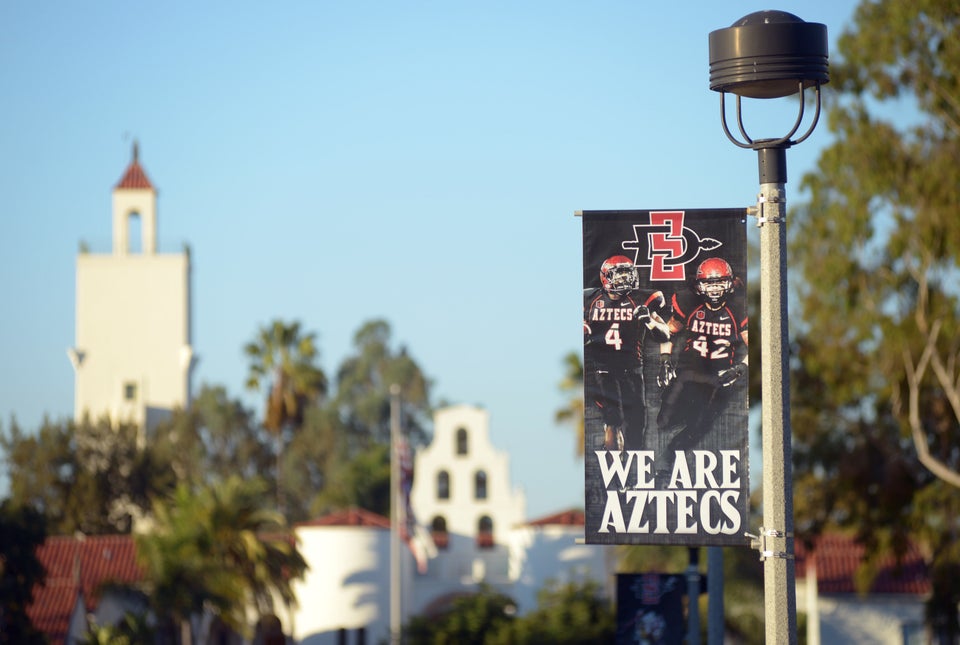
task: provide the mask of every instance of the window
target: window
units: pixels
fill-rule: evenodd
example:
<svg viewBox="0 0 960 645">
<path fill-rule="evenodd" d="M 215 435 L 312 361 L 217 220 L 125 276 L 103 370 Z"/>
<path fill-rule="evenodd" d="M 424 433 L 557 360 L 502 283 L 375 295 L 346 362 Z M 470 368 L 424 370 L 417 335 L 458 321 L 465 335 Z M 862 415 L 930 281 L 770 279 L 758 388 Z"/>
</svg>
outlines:
<svg viewBox="0 0 960 645">
<path fill-rule="evenodd" d="M 468 455 L 468 439 L 467 430 L 464 428 L 459 428 L 456 433 L 456 455 Z"/>
<path fill-rule="evenodd" d="M 493 526 L 493 522 L 491 518 L 485 515 L 480 518 L 478 523 L 477 546 L 482 549 L 489 549 L 494 547 Z"/>
<path fill-rule="evenodd" d="M 447 530 L 446 519 L 442 516 L 435 516 L 431 523 L 431 536 L 436 547 L 440 550 L 446 550 L 449 544 L 449 536 Z"/>
<path fill-rule="evenodd" d="M 141 215 L 137 212 L 133 212 L 128 215 L 127 221 L 128 231 L 127 249 L 129 253 L 143 253 L 144 251 L 142 244 L 142 229 L 143 225 Z"/>
<path fill-rule="evenodd" d="M 135 401 L 137 397 L 137 386 L 135 382 L 129 381 L 124 384 L 123 388 L 124 396 L 124 400 L 129 401 Z"/>
<path fill-rule="evenodd" d="M 450 498 L 450 477 L 448 471 L 442 470 L 437 475 L 437 499 L 446 500 Z"/>
<path fill-rule="evenodd" d="M 475 473 L 475 499 L 479 500 L 483 500 L 487 499 L 487 477 L 485 471 L 480 470 Z"/>
</svg>

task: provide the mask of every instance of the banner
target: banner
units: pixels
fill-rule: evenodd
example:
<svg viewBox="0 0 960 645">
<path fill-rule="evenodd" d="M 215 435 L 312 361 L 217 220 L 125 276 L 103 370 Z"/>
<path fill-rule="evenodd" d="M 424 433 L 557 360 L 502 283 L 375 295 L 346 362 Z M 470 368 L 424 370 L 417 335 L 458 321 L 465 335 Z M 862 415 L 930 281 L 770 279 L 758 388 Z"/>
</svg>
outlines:
<svg viewBox="0 0 960 645">
<path fill-rule="evenodd" d="M 749 502 L 747 313 L 746 300 L 746 209 L 583 211 L 585 456 L 585 542 L 609 544 L 745 545 Z"/>
<path fill-rule="evenodd" d="M 652 645 L 658 643 L 682 643 L 687 632 L 682 600 L 687 593 L 686 575 L 647 573 L 643 574 L 617 574 L 616 645 Z"/>
</svg>

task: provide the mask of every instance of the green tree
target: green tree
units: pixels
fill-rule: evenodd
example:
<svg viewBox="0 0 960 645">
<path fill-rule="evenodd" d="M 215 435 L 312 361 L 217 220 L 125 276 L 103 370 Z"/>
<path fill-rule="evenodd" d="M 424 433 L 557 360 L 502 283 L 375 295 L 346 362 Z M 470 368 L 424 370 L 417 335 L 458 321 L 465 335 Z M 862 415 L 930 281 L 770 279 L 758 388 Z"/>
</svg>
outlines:
<svg viewBox="0 0 960 645">
<path fill-rule="evenodd" d="M 299 322 L 286 323 L 276 319 L 269 326 L 259 328 L 256 339 L 245 346 L 244 351 L 249 361 L 249 369 L 246 385 L 250 390 L 267 390 L 263 425 L 275 436 L 277 502 L 280 508 L 284 510 L 284 474 L 282 467 L 284 448 L 289 439 L 286 435 L 294 433 L 302 426 L 306 409 L 322 400 L 327 390 L 327 380 L 325 374 L 316 364 L 319 356 L 314 333 L 302 333 Z"/>
<path fill-rule="evenodd" d="M 14 422 L 8 431 L 0 433 L 0 439 L 10 479 L 10 499 L 14 504 L 33 507 L 45 516 L 51 534 L 68 534 L 79 531 L 89 534 L 129 532 L 133 519 L 147 507 L 149 496 L 169 490 L 172 480 L 169 464 L 149 445 L 139 449 L 136 426 L 127 424 L 113 425 L 106 418 L 96 423 L 64 421 L 57 423 L 46 420 L 34 434 L 24 433 Z"/>
<path fill-rule="evenodd" d="M 537 593 L 537 609 L 512 622 L 509 639 L 500 638 L 498 642 L 535 645 L 541 643 L 551 643 L 557 645 L 584 645 L 613 642 L 616 630 L 616 615 L 612 604 L 602 596 L 599 585 L 591 581 L 580 583 L 569 582 L 564 584 L 550 582 Z"/>
<path fill-rule="evenodd" d="M 154 630 L 145 615 L 126 613 L 116 625 L 92 625 L 83 639 L 79 641 L 81 645 L 139 645 L 156 642 Z"/>
<path fill-rule="evenodd" d="M 319 513 L 329 509 L 317 499 L 326 496 L 328 491 L 339 486 L 341 482 L 336 471 L 344 463 L 337 459 L 337 442 L 343 431 L 341 422 L 335 412 L 329 407 L 311 408 L 306 411 L 304 422 L 299 430 L 291 439 L 284 456 L 282 470 L 285 476 L 286 488 L 285 498 L 288 521 L 295 522 L 317 517 Z"/>
<path fill-rule="evenodd" d="M 958 372 L 960 353 L 960 302 L 956 288 L 960 243 L 960 66 L 960 18 L 950 0 L 876 0 L 859 5 L 851 28 L 841 35 L 832 61 L 829 123 L 834 141 L 822 151 L 816 171 L 803 178 L 811 199 L 792 214 L 791 253 L 798 304 L 791 393 L 794 435 L 798 532 L 809 540 L 829 526 L 850 526 L 867 547 L 866 575 L 878 553 L 902 554 L 909 539 L 922 539 L 928 548 L 934 587 L 929 619 L 942 642 L 957 638 L 958 554 L 945 545 L 957 543 L 959 520 L 920 510 L 951 507 L 960 481 L 960 394 Z"/>
<path fill-rule="evenodd" d="M 150 531 L 136 536 L 137 556 L 145 572 L 143 589 L 150 601 L 163 629 L 170 633 L 179 631 L 181 643 L 192 643 L 191 617 L 211 608 L 227 626 L 242 634 L 248 634 L 247 608 L 251 602 L 260 615 L 272 611 L 271 599 L 274 593 L 286 603 L 293 603 L 292 581 L 303 576 L 306 565 L 290 536 L 282 515 L 265 507 L 267 485 L 260 479 L 246 480 L 232 477 L 213 486 L 193 491 L 185 484 L 180 484 L 169 498 L 155 501 L 152 510 L 153 525 Z"/>
<path fill-rule="evenodd" d="M 404 347 L 395 350 L 391 345 L 391 328 L 385 320 L 372 320 L 363 324 L 354 336 L 354 352 L 345 358 L 337 371 L 336 393 L 325 407 L 328 427 L 333 429 L 333 440 L 325 486 L 311 505 L 311 510 L 316 513 L 352 506 L 359 506 L 381 514 L 389 514 L 391 407 L 390 387 L 397 384 L 401 389 L 401 423 L 411 445 L 422 445 L 426 440 L 430 413 L 429 400 L 430 381 Z"/>
<path fill-rule="evenodd" d="M 390 449 L 388 444 L 377 444 L 355 455 L 352 459 L 331 463 L 326 487 L 317 494 L 310 509 L 314 515 L 319 515 L 338 509 L 358 507 L 386 516 L 390 515 Z"/>
<path fill-rule="evenodd" d="M 269 475 L 273 465 L 271 439 L 254 419 L 253 413 L 238 400 L 230 399 L 224 387 L 204 385 L 187 410 L 176 410 L 169 420 L 157 426 L 148 437 L 148 443 L 170 463 L 177 480 L 195 485 L 211 484 L 237 474 L 246 478 Z"/>
<path fill-rule="evenodd" d="M 616 625 L 614 609 L 594 581 L 563 583 L 549 582 L 537 595 L 538 606 L 524 616 L 517 616 L 517 606 L 510 597 L 484 584 L 477 592 L 456 598 L 447 609 L 436 615 L 413 617 L 404 628 L 404 634 L 409 642 L 440 645 L 466 644 L 487 645 L 538 645 L 545 643 L 560 645 L 582 645 L 613 642 Z"/>
<path fill-rule="evenodd" d="M 0 436 L 9 483 L 9 499 L 13 505 L 37 509 L 46 518 L 50 532 L 58 533 L 65 529 L 71 532 L 80 528 L 70 506 L 69 499 L 81 495 L 81 488 L 76 481 L 78 476 L 72 425 L 65 423 L 54 423 L 45 418 L 40 428 L 35 433 L 25 433 L 14 420 Z"/>
<path fill-rule="evenodd" d="M 344 359 L 337 371 L 337 392 L 332 404 L 343 422 L 349 442 L 346 447 L 347 455 L 364 450 L 373 444 L 388 443 L 390 438 L 390 386 L 395 384 L 401 387 L 405 428 L 413 444 L 422 444 L 426 437 L 426 425 L 429 421 L 429 394 L 430 382 L 404 346 L 394 350 L 390 345 L 391 331 L 389 324 L 382 319 L 365 322 L 354 336 L 355 352 Z"/>
<path fill-rule="evenodd" d="M 44 584 L 45 572 L 36 555 L 36 549 L 44 542 L 46 535 L 45 523 L 42 515 L 32 508 L 14 505 L 10 500 L 4 500 L 0 505 L 0 644 L 21 644 L 44 643 L 43 637 L 33 626 L 25 609 L 32 603 L 34 586 Z"/>
<path fill-rule="evenodd" d="M 484 585 L 475 593 L 461 596 L 453 600 L 449 608 L 438 615 L 430 616 L 419 616 L 412 618 L 404 628 L 404 635 L 407 642 L 438 645 L 482 645 L 487 643 L 510 642 L 509 630 L 516 611 L 516 604 L 510 597 Z"/>
<path fill-rule="evenodd" d="M 559 423 L 569 423 L 575 428 L 575 453 L 578 457 L 584 455 L 585 438 L 584 434 L 585 430 L 584 421 L 585 412 L 584 407 L 584 370 L 580 354 L 580 352 L 570 352 L 563 358 L 564 372 L 563 377 L 559 384 L 559 388 L 562 394 L 567 397 L 566 405 L 555 412 L 555 421 Z"/>
</svg>

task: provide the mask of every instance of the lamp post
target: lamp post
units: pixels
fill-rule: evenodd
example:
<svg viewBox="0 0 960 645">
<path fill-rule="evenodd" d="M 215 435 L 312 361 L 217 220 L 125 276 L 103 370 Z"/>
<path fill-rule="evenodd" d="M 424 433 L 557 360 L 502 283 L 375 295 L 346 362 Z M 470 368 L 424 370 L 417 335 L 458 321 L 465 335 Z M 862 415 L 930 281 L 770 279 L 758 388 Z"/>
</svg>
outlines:
<svg viewBox="0 0 960 645">
<path fill-rule="evenodd" d="M 824 24 L 808 23 L 791 14 L 779 11 L 761 11 L 744 16 L 730 27 L 709 33 L 710 89 L 720 93 L 721 121 L 727 138 L 739 147 L 758 151 L 760 189 L 756 211 L 760 232 L 761 290 L 762 432 L 763 476 L 763 525 L 755 542 L 764 565 L 765 631 L 767 643 L 796 643 L 797 637 L 793 520 L 792 455 L 789 412 L 788 331 L 786 287 L 786 149 L 809 138 L 820 116 L 820 85 L 829 82 L 827 58 L 827 30 Z M 784 97 L 799 93 L 800 105 L 796 121 L 788 134 L 776 139 L 751 139 L 743 124 L 741 98 L 764 99 Z M 803 135 L 793 140 L 804 119 L 804 89 L 815 87 L 816 111 L 812 123 Z M 727 123 L 725 97 L 728 91 L 736 96 L 736 116 L 740 139 L 732 134 Z"/>
</svg>

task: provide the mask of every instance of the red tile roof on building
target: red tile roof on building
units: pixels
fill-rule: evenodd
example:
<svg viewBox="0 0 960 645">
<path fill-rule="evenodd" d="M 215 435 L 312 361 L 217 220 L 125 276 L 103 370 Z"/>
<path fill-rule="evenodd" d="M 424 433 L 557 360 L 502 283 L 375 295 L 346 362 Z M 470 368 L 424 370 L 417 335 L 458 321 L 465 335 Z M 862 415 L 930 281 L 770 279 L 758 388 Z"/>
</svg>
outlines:
<svg viewBox="0 0 960 645">
<path fill-rule="evenodd" d="M 853 537 L 835 534 L 823 536 L 817 540 L 814 553 L 810 553 L 799 540 L 795 542 L 796 578 L 801 579 L 807 576 L 807 565 L 811 557 L 815 557 L 818 592 L 822 594 L 855 594 L 854 576 L 864 557 L 864 547 L 856 543 Z M 868 592 L 877 594 L 908 594 L 925 595 L 931 592 L 930 580 L 925 560 L 918 546 L 912 542 L 899 565 L 892 554 L 884 557 L 880 564 L 880 571 Z"/>
<path fill-rule="evenodd" d="M 153 187 L 142 167 L 140 166 L 138 158 L 138 144 L 135 142 L 133 146 L 133 155 L 132 160 L 121 179 L 116 186 L 116 189 L 152 189 Z"/>
<path fill-rule="evenodd" d="M 579 509 L 570 509 L 564 511 L 543 517 L 529 522 L 529 526 L 546 526 L 551 525 L 574 526 L 585 526 L 584 512 Z"/>
<path fill-rule="evenodd" d="M 72 611 L 81 592 L 88 612 L 95 610 L 100 599 L 102 585 L 106 583 L 126 584 L 139 581 L 142 577 L 142 571 L 136 562 L 135 547 L 132 537 L 124 535 L 71 537 L 59 536 L 49 537 L 37 550 L 37 556 L 46 571 L 45 585 L 34 587 L 33 600 L 27 611 L 35 627 L 46 634 L 52 643 L 61 642 L 66 636 Z"/>
<path fill-rule="evenodd" d="M 389 519 L 376 513 L 371 512 L 361 508 L 350 508 L 345 510 L 334 512 L 315 520 L 296 524 L 300 527 L 327 526 L 338 526 L 371 527 L 390 529 L 391 525 Z"/>
</svg>

